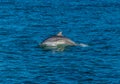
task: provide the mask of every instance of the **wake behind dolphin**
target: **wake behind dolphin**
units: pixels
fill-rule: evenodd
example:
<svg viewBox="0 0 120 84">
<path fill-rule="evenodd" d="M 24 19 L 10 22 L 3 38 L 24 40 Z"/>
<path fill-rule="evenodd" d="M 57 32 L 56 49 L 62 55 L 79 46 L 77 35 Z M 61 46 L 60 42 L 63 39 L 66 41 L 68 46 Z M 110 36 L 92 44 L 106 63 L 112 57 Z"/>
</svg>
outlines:
<svg viewBox="0 0 120 84">
<path fill-rule="evenodd" d="M 62 32 L 59 32 L 58 34 L 47 39 L 43 41 L 40 45 L 42 47 L 43 47 L 47 48 L 45 47 L 49 48 L 53 48 L 62 49 L 62 50 L 67 46 L 75 46 L 79 45 L 77 46 L 87 47 L 87 45 L 82 43 L 80 44 L 76 44 L 75 42 L 68 38 L 62 35 Z"/>
</svg>

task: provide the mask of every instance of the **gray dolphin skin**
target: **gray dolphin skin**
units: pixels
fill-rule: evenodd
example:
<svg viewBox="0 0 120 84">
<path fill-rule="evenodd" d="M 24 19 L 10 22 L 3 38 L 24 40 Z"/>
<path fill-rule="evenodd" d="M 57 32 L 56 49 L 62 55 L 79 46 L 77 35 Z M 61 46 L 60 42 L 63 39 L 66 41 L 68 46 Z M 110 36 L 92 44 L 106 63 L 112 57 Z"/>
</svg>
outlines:
<svg viewBox="0 0 120 84">
<path fill-rule="evenodd" d="M 55 47 L 60 45 L 71 46 L 75 46 L 76 44 L 76 43 L 68 38 L 63 36 L 62 33 L 63 32 L 59 32 L 58 34 L 47 39 L 40 44 L 42 46 Z"/>
</svg>

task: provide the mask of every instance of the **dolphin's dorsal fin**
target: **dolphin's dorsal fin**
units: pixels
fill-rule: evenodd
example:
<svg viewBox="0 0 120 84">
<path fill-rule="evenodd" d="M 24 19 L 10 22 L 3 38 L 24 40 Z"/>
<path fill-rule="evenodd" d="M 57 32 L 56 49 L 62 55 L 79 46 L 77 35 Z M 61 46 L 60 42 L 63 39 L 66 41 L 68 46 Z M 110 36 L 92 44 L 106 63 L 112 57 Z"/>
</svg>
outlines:
<svg viewBox="0 0 120 84">
<path fill-rule="evenodd" d="M 56 35 L 59 36 L 63 36 L 62 33 L 63 32 L 60 32 Z"/>
</svg>

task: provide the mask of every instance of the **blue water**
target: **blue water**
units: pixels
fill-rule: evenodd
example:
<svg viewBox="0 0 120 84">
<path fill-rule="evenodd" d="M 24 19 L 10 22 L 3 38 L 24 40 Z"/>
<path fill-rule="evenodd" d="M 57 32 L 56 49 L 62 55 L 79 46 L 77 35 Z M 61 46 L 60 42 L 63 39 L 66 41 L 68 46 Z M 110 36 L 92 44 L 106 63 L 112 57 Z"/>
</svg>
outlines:
<svg viewBox="0 0 120 84">
<path fill-rule="evenodd" d="M 0 3 L 0 84 L 120 84 L 120 4 L 119 0 L 1 0 Z M 61 30 L 65 36 L 72 39 L 77 43 L 84 43 L 89 45 L 89 47 L 83 47 L 77 46 L 69 48 L 64 51 L 60 52 L 49 51 L 45 51 L 38 46 L 43 40 L 49 37 L 58 33 Z"/>
</svg>

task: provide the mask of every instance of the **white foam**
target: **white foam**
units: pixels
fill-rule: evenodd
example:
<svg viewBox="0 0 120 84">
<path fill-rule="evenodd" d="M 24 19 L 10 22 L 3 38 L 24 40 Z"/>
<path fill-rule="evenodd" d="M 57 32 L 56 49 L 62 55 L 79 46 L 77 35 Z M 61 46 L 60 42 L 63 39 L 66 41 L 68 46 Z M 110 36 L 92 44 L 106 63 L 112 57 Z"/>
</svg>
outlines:
<svg viewBox="0 0 120 84">
<path fill-rule="evenodd" d="M 82 47 L 89 47 L 89 45 L 81 43 L 79 45 Z"/>
</svg>

